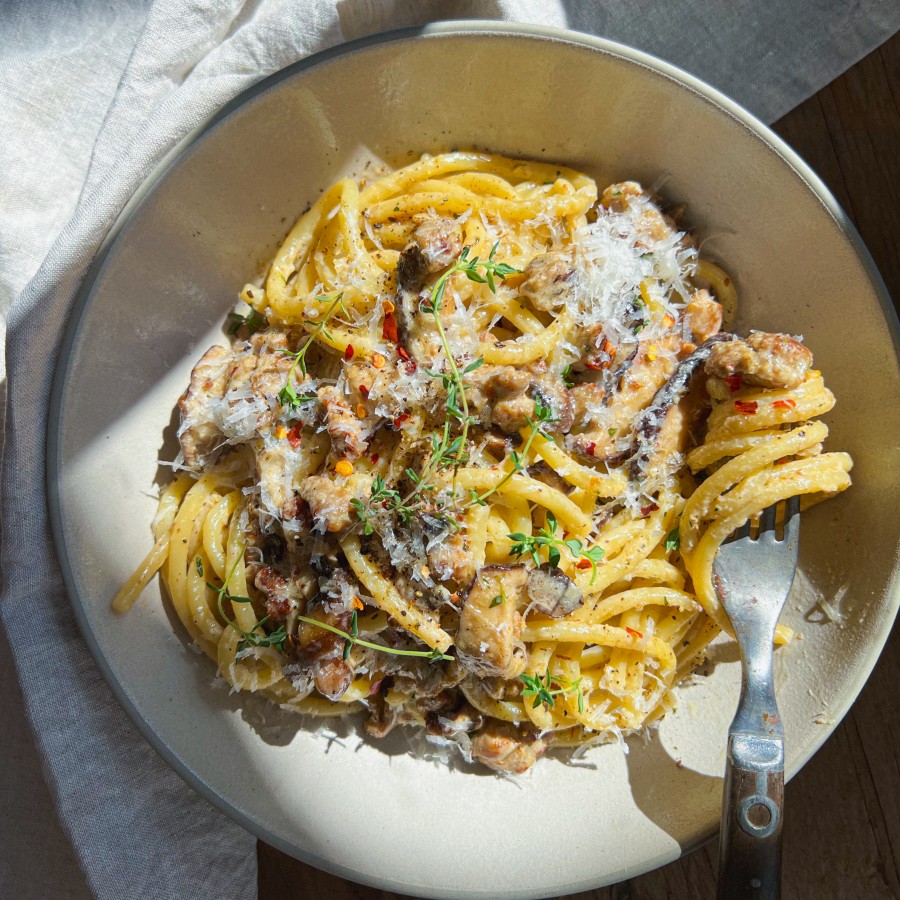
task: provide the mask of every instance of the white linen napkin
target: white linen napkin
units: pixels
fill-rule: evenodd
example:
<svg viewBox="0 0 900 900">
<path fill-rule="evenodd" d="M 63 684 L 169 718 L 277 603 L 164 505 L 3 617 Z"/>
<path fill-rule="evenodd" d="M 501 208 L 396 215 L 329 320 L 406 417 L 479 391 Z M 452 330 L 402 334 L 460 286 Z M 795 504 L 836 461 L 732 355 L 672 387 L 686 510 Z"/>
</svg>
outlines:
<svg viewBox="0 0 900 900">
<path fill-rule="evenodd" d="M 615 0 L 602 4 L 562 0 L 133 0 L 5 0 L 0 9 L 0 316 L 9 308 L 7 348 L 9 399 L 2 477 L 2 592 L 0 611 L 51 792 L 92 893 L 99 898 L 247 898 L 256 896 L 254 839 L 188 788 L 149 747 L 112 697 L 77 630 L 62 584 L 49 531 L 45 492 L 45 423 L 53 367 L 73 298 L 93 254 L 123 205 L 169 148 L 234 95 L 279 68 L 344 39 L 441 18 L 494 18 L 580 28 L 644 47 L 708 78 L 767 118 L 783 113 L 900 28 L 900 7 L 891 0 L 860 0 L 852 5 L 830 0 L 784 0 L 780 5 L 687 0 Z M 1 802 L 7 822 L 29 815 L 22 795 Z M 16 882 L 3 884 L 3 894 L 24 898 L 50 895 Z"/>
</svg>

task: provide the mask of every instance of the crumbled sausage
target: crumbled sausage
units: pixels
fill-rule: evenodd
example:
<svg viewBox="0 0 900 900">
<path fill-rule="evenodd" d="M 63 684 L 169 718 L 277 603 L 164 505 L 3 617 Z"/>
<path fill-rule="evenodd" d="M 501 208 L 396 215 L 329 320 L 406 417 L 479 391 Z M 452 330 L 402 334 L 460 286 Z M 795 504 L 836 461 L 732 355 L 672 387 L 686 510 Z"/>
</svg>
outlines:
<svg viewBox="0 0 900 900">
<path fill-rule="evenodd" d="M 723 318 L 723 311 L 721 305 L 715 301 L 706 289 L 700 289 L 693 294 L 685 309 L 685 314 L 695 342 L 699 344 L 704 342 L 710 337 L 721 330 Z"/>
<path fill-rule="evenodd" d="M 213 409 L 214 401 L 221 399 L 225 391 L 231 355 L 227 349 L 217 345 L 208 349 L 194 367 L 191 373 L 189 386 L 178 402 L 181 413 L 181 426 L 179 430 L 179 440 L 186 465 L 203 467 L 212 459 L 221 443 L 222 434 L 216 424 Z"/>
<path fill-rule="evenodd" d="M 491 721 L 475 734 L 472 739 L 472 757 L 497 771 L 515 774 L 522 774 L 530 768 L 544 752 L 547 745 L 543 740 L 533 733 L 526 732 L 510 723 Z"/>
<path fill-rule="evenodd" d="M 707 373 L 723 378 L 739 374 L 749 384 L 770 388 L 790 389 L 798 386 L 804 381 L 806 373 L 812 364 L 812 354 L 803 344 L 787 335 L 776 333 L 754 332 L 745 339 L 721 344 L 714 347 L 705 367 Z"/>
<path fill-rule="evenodd" d="M 314 574 L 309 571 L 298 573 L 289 577 L 282 574 L 270 566 L 262 566 L 254 578 L 255 585 L 265 596 L 266 613 L 275 621 L 284 621 L 293 613 L 302 612 L 306 602 L 315 595 L 317 587 L 317 580 Z"/>
<path fill-rule="evenodd" d="M 308 503 L 316 526 L 320 530 L 334 533 L 348 529 L 356 518 L 352 514 L 351 502 L 354 498 L 361 500 L 368 496 L 373 476 L 367 474 L 357 473 L 345 478 L 333 478 L 327 475 L 310 475 L 301 482 L 298 493 L 300 497 Z"/>
<path fill-rule="evenodd" d="M 536 256 L 524 269 L 525 279 L 519 287 L 519 296 L 531 302 L 533 306 L 540 310 L 550 312 L 564 305 L 572 294 L 575 271 L 571 254 L 563 251 L 554 251 Z"/>
</svg>

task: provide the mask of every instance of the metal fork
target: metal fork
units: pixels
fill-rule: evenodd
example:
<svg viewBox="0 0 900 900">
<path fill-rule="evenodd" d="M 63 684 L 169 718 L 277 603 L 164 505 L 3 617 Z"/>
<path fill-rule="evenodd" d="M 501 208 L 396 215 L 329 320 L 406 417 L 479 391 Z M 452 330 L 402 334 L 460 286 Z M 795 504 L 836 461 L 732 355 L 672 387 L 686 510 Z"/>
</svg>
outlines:
<svg viewBox="0 0 900 900">
<path fill-rule="evenodd" d="M 784 780 L 784 732 L 776 702 L 773 677 L 773 645 L 776 624 L 792 584 L 797 563 L 799 538 L 799 500 L 793 497 L 785 503 L 783 538 L 776 535 L 776 504 L 766 509 L 760 516 L 758 538 L 751 538 L 749 522 L 722 546 L 714 563 L 713 576 L 716 592 L 732 624 L 743 662 L 741 695 L 736 714 L 729 730 L 719 849 L 718 900 L 767 900 L 780 897 L 781 875 L 781 845 Z"/>
</svg>

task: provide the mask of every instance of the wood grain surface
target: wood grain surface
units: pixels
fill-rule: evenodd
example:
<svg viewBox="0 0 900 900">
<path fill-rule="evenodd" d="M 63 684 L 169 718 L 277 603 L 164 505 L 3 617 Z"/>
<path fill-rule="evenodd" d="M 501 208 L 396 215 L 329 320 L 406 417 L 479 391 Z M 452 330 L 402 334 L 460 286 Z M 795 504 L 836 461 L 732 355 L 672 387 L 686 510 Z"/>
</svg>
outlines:
<svg viewBox="0 0 900 900">
<path fill-rule="evenodd" d="M 825 745 L 786 788 L 783 897 L 787 900 L 831 898 L 838 900 L 900 900 L 900 705 L 895 701 L 900 690 L 900 628 L 895 628 L 873 673 L 853 707 Z M 900 301 L 900 38 L 900 33 L 776 123 L 774 129 L 819 173 L 858 228 L 884 278 L 895 305 Z M 261 842 L 258 846 L 260 900 L 390 900 L 401 895 L 360 886 L 309 867 Z M 715 897 L 716 849 L 713 842 L 667 866 L 613 886 L 571 896 L 579 900 L 672 900 Z"/>
</svg>

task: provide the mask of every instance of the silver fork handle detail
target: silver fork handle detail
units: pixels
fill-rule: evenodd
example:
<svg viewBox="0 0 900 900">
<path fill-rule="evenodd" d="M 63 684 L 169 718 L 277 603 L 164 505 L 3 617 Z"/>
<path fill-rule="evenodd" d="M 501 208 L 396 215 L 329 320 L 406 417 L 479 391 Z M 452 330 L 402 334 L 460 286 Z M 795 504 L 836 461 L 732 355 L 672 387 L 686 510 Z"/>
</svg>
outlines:
<svg viewBox="0 0 900 900">
<path fill-rule="evenodd" d="M 723 801 L 723 815 L 720 835 L 718 893 L 719 900 L 775 900 L 780 896 L 781 874 L 781 839 L 784 781 L 784 737 L 732 731 L 729 737 Z"/>
</svg>

